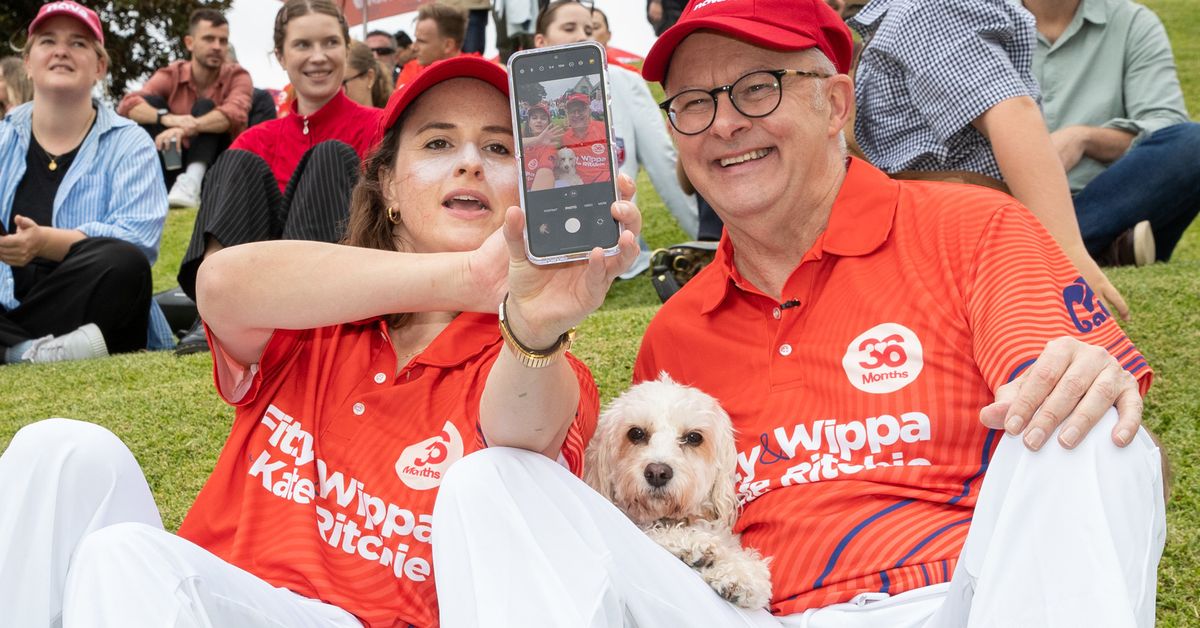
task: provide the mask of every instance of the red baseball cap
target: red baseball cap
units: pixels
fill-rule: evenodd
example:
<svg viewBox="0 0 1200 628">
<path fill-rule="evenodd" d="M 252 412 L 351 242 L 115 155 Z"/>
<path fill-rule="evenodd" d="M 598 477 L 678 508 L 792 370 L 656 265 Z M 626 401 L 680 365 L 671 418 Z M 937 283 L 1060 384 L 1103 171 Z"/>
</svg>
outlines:
<svg viewBox="0 0 1200 628">
<path fill-rule="evenodd" d="M 38 25 L 57 15 L 64 15 L 75 18 L 84 24 L 102 46 L 104 42 L 104 35 L 99 18 L 96 12 L 75 2 L 68 0 L 62 0 L 44 4 L 39 10 L 38 14 L 30 24 L 27 33 L 31 37 Z"/>
<path fill-rule="evenodd" d="M 540 101 L 529 106 L 527 111 L 530 112 L 537 109 L 543 110 L 548 117 L 550 114 L 550 110 L 548 104 L 544 101 Z"/>
<path fill-rule="evenodd" d="M 464 55 L 438 61 L 424 69 L 414 80 L 392 94 L 386 106 L 383 118 L 383 127 L 384 133 L 393 126 L 402 114 L 419 96 L 432 87 L 444 81 L 456 78 L 473 78 L 481 80 L 496 88 L 506 99 L 509 93 L 507 72 L 500 66 L 477 56 L 468 56 Z"/>
<path fill-rule="evenodd" d="M 641 71 L 645 79 L 661 82 L 664 78 L 673 52 L 687 36 L 700 29 L 714 30 L 746 42 L 775 50 L 794 51 L 816 47 L 832 61 L 839 72 L 847 74 L 850 68 L 853 42 L 848 28 L 838 14 L 823 0 L 691 0 L 676 23 L 659 37 L 646 57 Z"/>
<path fill-rule="evenodd" d="M 568 97 L 566 104 L 578 102 L 590 107 L 591 99 L 589 95 L 582 93 L 574 93 Z"/>
</svg>

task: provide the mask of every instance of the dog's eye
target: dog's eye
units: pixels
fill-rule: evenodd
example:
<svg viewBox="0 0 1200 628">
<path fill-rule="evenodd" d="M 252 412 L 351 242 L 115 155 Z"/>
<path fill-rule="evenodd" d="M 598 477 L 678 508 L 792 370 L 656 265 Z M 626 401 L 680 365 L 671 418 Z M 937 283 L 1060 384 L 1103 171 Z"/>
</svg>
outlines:
<svg viewBox="0 0 1200 628">
<path fill-rule="evenodd" d="M 634 427 L 627 432 L 627 436 L 630 441 L 634 443 L 638 443 L 644 441 L 646 438 L 646 433 L 642 428 Z"/>
<path fill-rule="evenodd" d="M 697 446 L 703 443 L 704 439 L 703 435 L 699 432 L 692 431 L 686 434 L 682 439 L 685 444 L 692 446 Z"/>
</svg>

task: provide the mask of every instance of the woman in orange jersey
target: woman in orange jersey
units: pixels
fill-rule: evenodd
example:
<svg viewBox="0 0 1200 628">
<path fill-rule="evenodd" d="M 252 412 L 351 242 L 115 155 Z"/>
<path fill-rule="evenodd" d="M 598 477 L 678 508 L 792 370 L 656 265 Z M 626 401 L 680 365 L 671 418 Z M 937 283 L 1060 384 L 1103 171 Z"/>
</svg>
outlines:
<svg viewBox="0 0 1200 628">
<path fill-rule="evenodd" d="M 554 165 L 555 153 L 561 146 L 561 140 L 565 130 L 561 125 L 552 123 L 549 107 L 546 102 L 539 102 L 530 105 L 526 112 L 522 132 L 526 162 L 522 165 L 526 185 L 531 191 L 554 188 Z"/>
<path fill-rule="evenodd" d="M 13 626 L 46 626 L 56 621 L 118 626 L 165 625 L 175 621 L 222 626 L 435 626 L 439 623 L 431 547 L 433 505 L 445 470 L 467 453 L 492 445 L 537 451 L 581 473 L 583 449 L 596 424 L 597 391 L 587 368 L 567 353 L 575 325 L 601 304 L 610 282 L 636 257 L 640 216 L 632 203 L 614 203 L 613 216 L 633 232 L 621 234 L 619 255 L 605 258 L 597 248 L 585 263 L 535 268 L 525 258 L 517 187 L 522 173 L 516 168 L 505 72 L 478 58 L 460 57 L 434 64 L 388 102 L 382 143 L 368 158 L 354 193 L 347 238 L 342 245 L 304 241 L 259 242 L 225 249 L 205 260 L 196 284 L 212 350 L 217 392 L 237 410 L 231 434 L 206 485 L 176 535 L 164 531 L 142 473 L 124 445 L 104 428 L 69 420 L 43 421 L 20 430 L 0 460 L 0 603 Z"/>
</svg>

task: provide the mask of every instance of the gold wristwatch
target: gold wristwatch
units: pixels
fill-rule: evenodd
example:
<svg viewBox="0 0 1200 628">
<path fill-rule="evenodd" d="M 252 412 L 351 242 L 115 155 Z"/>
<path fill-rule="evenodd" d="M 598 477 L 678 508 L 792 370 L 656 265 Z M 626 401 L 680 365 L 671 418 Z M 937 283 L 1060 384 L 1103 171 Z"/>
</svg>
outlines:
<svg viewBox="0 0 1200 628">
<path fill-rule="evenodd" d="M 508 323 L 506 309 L 507 294 L 499 306 L 499 329 L 502 337 L 508 347 L 521 364 L 529 368 L 541 368 L 551 365 L 570 348 L 575 336 L 575 328 L 570 329 L 561 335 L 551 347 L 542 350 L 529 348 L 518 340 L 514 335 Z"/>
</svg>

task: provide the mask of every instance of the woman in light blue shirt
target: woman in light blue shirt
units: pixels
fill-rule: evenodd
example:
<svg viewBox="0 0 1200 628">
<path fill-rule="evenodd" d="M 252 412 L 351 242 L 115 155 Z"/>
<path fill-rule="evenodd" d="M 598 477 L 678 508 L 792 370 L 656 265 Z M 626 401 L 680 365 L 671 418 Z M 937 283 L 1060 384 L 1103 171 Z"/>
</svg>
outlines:
<svg viewBox="0 0 1200 628">
<path fill-rule="evenodd" d="M 156 256 L 168 206 L 153 144 L 136 125 L 90 97 L 94 86 L 107 72 L 108 61 L 99 20 L 93 11 L 72 2 L 46 4 L 30 25 L 22 57 L 34 85 L 34 100 L 16 108 L 0 124 L 0 230 L 0 362 L 46 362 L 88 358 L 169 345 L 171 338 L 164 316 L 152 305 L 150 267 Z"/>
</svg>

